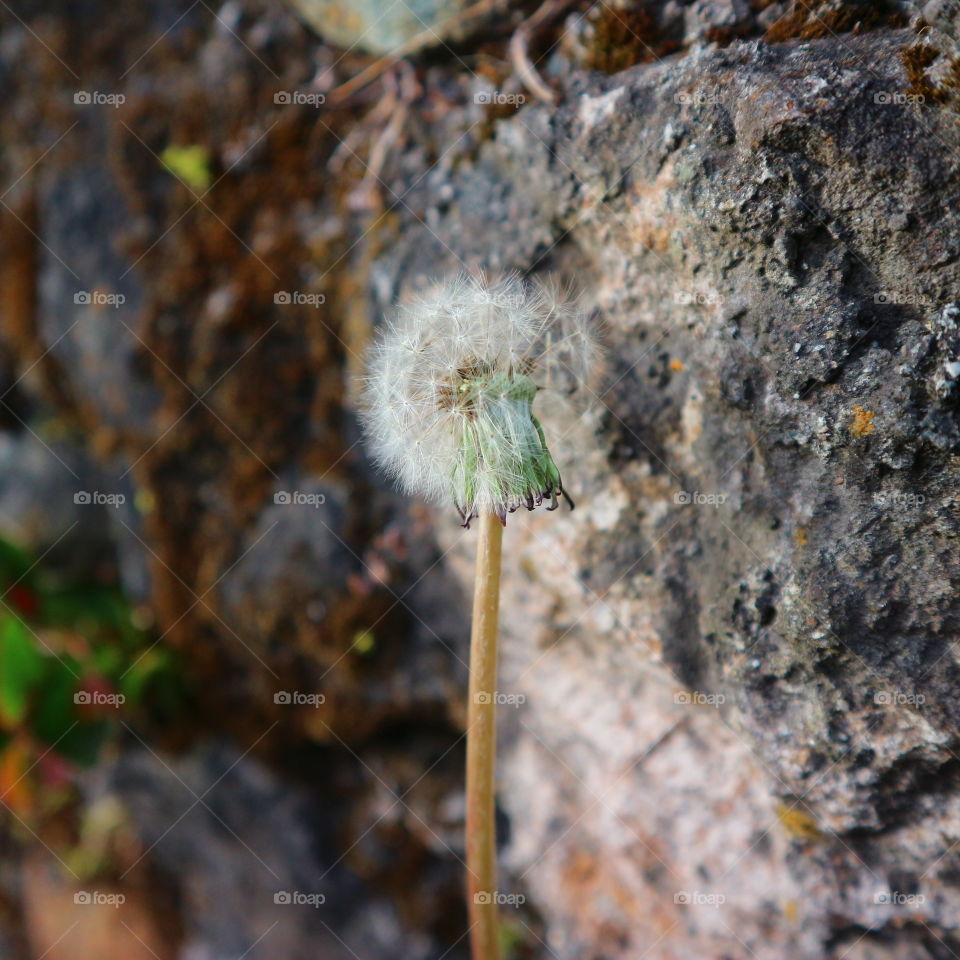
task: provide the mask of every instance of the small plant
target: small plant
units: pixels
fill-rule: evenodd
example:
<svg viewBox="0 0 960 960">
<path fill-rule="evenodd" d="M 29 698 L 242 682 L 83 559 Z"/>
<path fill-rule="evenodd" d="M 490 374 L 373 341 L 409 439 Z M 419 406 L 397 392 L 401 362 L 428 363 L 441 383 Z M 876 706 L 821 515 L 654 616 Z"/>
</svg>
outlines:
<svg viewBox="0 0 960 960">
<path fill-rule="evenodd" d="M 133 719 L 149 694 L 157 703 L 176 703 L 180 697 L 180 678 L 170 655 L 153 644 L 117 586 L 98 582 L 70 583 L 11 543 L 0 539 L 0 803 L 34 828 L 72 800 L 76 773 L 96 762 L 105 744 L 120 732 L 120 716 Z"/>
<path fill-rule="evenodd" d="M 454 505 L 465 528 L 476 518 L 480 520 L 472 622 L 467 734 L 466 841 L 471 944 L 474 960 L 493 960 L 500 955 L 497 904 L 494 776 L 497 642 L 502 535 L 507 516 L 522 507 L 556 509 L 562 496 L 573 507 L 533 406 L 541 391 L 565 398 L 590 374 L 599 353 L 583 311 L 552 282 L 527 282 L 513 275 L 494 282 L 463 275 L 435 286 L 431 292 L 399 310 L 373 351 L 363 405 L 365 425 L 373 455 L 407 492 Z"/>
</svg>

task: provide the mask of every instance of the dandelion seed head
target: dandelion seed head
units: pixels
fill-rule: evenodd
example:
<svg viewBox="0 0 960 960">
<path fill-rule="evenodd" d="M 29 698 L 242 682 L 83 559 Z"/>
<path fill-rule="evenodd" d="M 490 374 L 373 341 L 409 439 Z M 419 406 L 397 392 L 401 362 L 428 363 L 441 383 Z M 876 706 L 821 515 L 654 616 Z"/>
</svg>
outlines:
<svg viewBox="0 0 960 960">
<path fill-rule="evenodd" d="M 549 389 L 568 393 L 588 378 L 598 359 L 598 347 L 583 310 L 555 282 L 526 281 L 514 274 L 494 280 L 464 274 L 440 283 L 416 300 L 399 308 L 371 352 L 362 408 L 365 430 L 376 459 L 406 492 L 437 501 L 452 499 L 464 520 L 489 511 L 502 517 L 523 505 L 530 509 L 546 500 L 553 510 L 563 487 L 540 424 L 532 410 L 538 390 Z"/>
</svg>

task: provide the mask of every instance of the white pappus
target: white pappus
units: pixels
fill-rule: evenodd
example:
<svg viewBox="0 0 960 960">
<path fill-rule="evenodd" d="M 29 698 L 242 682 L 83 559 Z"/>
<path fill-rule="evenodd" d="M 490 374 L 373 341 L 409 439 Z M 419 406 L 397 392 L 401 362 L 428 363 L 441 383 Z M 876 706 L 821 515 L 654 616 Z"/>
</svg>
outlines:
<svg viewBox="0 0 960 960">
<path fill-rule="evenodd" d="M 540 389 L 568 395 L 588 377 L 598 358 L 598 347 L 584 311 L 552 281 L 526 280 L 513 274 L 495 280 L 463 274 L 439 283 L 417 299 L 398 308 L 371 352 L 362 403 L 363 421 L 374 456 L 406 491 L 434 501 L 452 499 L 466 527 L 473 517 L 492 511 L 505 523 L 506 514 L 524 505 L 531 510 L 545 501 L 555 510 L 558 494 L 567 496 L 532 404 Z"/>
</svg>

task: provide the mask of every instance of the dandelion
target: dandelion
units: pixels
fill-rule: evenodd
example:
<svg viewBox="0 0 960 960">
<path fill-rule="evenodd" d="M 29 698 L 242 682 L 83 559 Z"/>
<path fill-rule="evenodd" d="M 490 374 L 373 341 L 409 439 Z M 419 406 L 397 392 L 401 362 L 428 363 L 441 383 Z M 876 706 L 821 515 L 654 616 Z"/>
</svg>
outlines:
<svg viewBox="0 0 960 960">
<path fill-rule="evenodd" d="M 533 405 L 541 391 L 559 400 L 568 397 L 593 369 L 598 350 L 581 309 L 552 282 L 527 282 L 514 275 L 493 282 L 463 274 L 399 310 L 372 353 L 363 407 L 365 425 L 375 457 L 406 491 L 437 501 L 452 500 L 466 528 L 475 517 L 480 519 L 472 622 L 467 726 L 466 843 L 471 940 L 473 960 L 497 960 L 499 949 L 496 890 L 495 779 L 497 644 L 502 537 L 507 515 L 524 505 L 529 511 L 542 504 L 554 511 L 562 495 L 572 507 Z"/>
<path fill-rule="evenodd" d="M 573 507 L 532 405 L 540 390 L 566 395 L 589 374 L 598 353 L 583 312 L 554 283 L 526 282 L 514 275 L 494 282 L 465 275 L 437 286 L 433 291 L 401 309 L 374 350 L 364 402 L 366 425 L 375 457 L 406 491 L 434 501 L 452 500 L 466 527 L 473 518 L 492 512 L 505 524 L 506 516 L 524 505 L 529 511 L 546 502 L 548 510 L 556 509 L 560 495 Z"/>
</svg>

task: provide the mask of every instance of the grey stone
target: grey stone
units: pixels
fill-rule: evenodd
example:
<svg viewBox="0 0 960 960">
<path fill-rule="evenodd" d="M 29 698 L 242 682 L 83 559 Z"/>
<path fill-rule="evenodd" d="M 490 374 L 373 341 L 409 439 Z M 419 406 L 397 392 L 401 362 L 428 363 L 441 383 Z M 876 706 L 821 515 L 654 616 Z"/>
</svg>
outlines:
<svg viewBox="0 0 960 960">
<path fill-rule="evenodd" d="M 342 47 L 375 53 L 390 54 L 415 37 L 424 36 L 426 47 L 463 39 L 465 31 L 461 16 L 472 4 L 464 0 L 404 0 L 394 3 L 385 3 L 380 0 L 286 0 L 325 40 Z"/>
<path fill-rule="evenodd" d="M 855 946 L 866 956 L 934 956 L 960 932 L 952 851 L 960 836 L 955 775 L 960 717 L 956 652 L 959 412 L 953 394 L 959 212 L 955 199 L 956 124 L 947 110 L 911 107 L 875 94 L 907 87 L 900 52 L 913 41 L 908 31 L 776 46 L 748 42 L 602 78 L 573 77 L 559 109 L 529 108 L 503 123 L 475 166 L 450 180 L 455 199 L 428 232 L 411 221 L 408 243 L 382 260 L 400 266 L 398 285 L 466 263 L 575 274 L 609 339 L 608 392 L 600 389 L 593 419 L 573 432 L 563 473 L 580 506 L 573 516 L 529 517 L 507 528 L 503 689 L 526 696 L 524 713 L 508 720 L 501 796 L 512 821 L 509 863 L 545 919 L 549 949 L 557 956 L 822 958 Z M 694 493 L 724 498 L 698 507 Z"/>
</svg>

